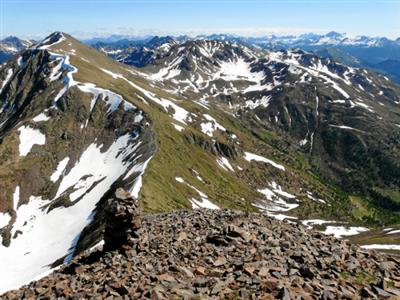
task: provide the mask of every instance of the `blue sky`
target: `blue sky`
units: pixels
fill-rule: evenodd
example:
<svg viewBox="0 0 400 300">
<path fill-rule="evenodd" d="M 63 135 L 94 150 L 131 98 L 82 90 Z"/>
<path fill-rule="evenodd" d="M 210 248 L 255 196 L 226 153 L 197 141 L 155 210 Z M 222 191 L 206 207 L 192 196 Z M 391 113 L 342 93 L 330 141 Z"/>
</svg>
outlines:
<svg viewBox="0 0 400 300">
<path fill-rule="evenodd" d="M 311 32 L 324 33 L 331 30 L 353 34 L 379 35 L 393 38 L 400 36 L 400 0 L 298 0 L 177 0 L 96 0 L 0 0 L 1 20 L 0 34 L 4 36 L 13 34 L 22 37 L 40 37 L 57 30 L 64 31 L 81 38 L 114 34 L 142 35 L 149 34 L 188 34 L 192 35 L 204 33 L 235 33 L 241 35 L 258 36 L 273 33 L 281 34 Z"/>
</svg>

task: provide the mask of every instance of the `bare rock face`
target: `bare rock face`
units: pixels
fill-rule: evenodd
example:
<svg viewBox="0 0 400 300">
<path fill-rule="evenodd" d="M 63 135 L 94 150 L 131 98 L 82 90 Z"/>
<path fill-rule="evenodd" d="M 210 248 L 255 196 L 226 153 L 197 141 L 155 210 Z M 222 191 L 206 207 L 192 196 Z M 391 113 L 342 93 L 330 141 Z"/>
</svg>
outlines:
<svg viewBox="0 0 400 300">
<path fill-rule="evenodd" d="M 124 190 L 117 190 L 114 197 L 107 202 L 104 250 L 96 249 L 76 257 L 71 263 L 40 280 L 3 295 L 3 299 L 234 299 L 400 299 L 400 259 L 373 251 L 365 251 L 345 241 L 310 230 L 300 225 L 277 221 L 261 214 L 250 214 L 236 211 L 224 210 L 215 211 L 209 210 L 180 211 L 175 213 L 141 216 L 135 201 Z"/>
</svg>

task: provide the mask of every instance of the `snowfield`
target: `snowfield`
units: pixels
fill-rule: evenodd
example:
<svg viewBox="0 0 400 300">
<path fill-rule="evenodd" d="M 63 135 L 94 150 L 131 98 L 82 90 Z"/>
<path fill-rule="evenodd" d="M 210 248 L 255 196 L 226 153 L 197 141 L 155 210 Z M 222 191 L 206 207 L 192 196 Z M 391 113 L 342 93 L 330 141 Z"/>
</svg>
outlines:
<svg viewBox="0 0 400 300">
<path fill-rule="evenodd" d="M 73 205 L 68 207 L 59 207 L 49 211 L 48 206 L 53 201 L 31 196 L 28 204 L 22 204 L 17 208 L 19 197 L 19 187 L 14 195 L 14 206 L 16 210 L 17 218 L 12 230 L 12 235 L 22 231 L 11 243 L 9 247 L 0 246 L 0 257 L 2 264 L 0 271 L 1 282 L 0 287 L 0 293 L 18 287 L 46 274 L 51 271 L 50 265 L 62 256 L 73 254 L 74 246 L 83 228 L 91 222 L 92 214 L 97 202 L 118 178 L 128 170 L 131 165 L 124 160 L 133 152 L 137 143 L 128 134 L 117 139 L 106 151 L 101 150 L 101 146 L 93 144 L 88 147 L 77 162 L 67 174 L 62 175 L 70 158 L 66 158 L 59 162 L 57 169 L 50 178 L 54 181 L 62 177 L 55 199 L 62 195 L 67 189 L 71 188 L 75 191 L 69 195 L 71 201 L 81 199 Z M 141 180 L 137 180 L 133 187 L 137 192 L 141 187 Z M 0 221 L 5 222 L 7 218 L 0 214 Z M 147 164 L 141 166 L 139 170 L 144 170 Z M 141 178 L 142 172 L 137 178 Z M 133 193 L 137 196 L 138 192 Z"/>
<path fill-rule="evenodd" d="M 20 131 L 20 137 L 19 135 L 20 141 L 19 148 L 20 156 L 26 156 L 34 145 L 44 145 L 46 141 L 46 139 L 45 135 L 41 133 L 38 129 L 34 129 L 28 126 L 23 126 L 18 129 L 19 133 Z"/>
<path fill-rule="evenodd" d="M 245 62 L 243 58 L 238 58 L 237 61 L 231 61 L 225 62 L 225 61 L 221 63 L 221 67 L 219 73 L 215 74 L 214 79 L 218 79 L 221 78 L 227 81 L 244 80 L 250 81 L 258 83 L 264 79 L 265 75 L 261 72 L 251 72 L 251 67 L 249 62 Z"/>
</svg>

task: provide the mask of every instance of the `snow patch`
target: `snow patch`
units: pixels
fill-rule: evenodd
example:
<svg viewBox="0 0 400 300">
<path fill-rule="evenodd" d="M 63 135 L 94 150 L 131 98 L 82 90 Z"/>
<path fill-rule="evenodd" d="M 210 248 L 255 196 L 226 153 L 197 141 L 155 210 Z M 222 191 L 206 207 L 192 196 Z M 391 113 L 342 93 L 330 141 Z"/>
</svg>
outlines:
<svg viewBox="0 0 400 300">
<path fill-rule="evenodd" d="M 44 113 L 42 113 L 38 115 L 31 120 L 34 122 L 44 122 L 49 120 L 51 118 L 49 117 Z"/>
<path fill-rule="evenodd" d="M 23 126 L 18 129 L 19 133 L 20 131 L 20 137 L 19 135 L 20 141 L 19 148 L 20 156 L 26 156 L 34 145 L 44 145 L 46 140 L 45 135 L 41 133 L 38 129 L 34 129 L 28 126 Z"/>
<path fill-rule="evenodd" d="M 229 171 L 227 170 L 234 172 L 234 170 L 228 159 L 224 157 L 220 157 L 216 160 L 218 164 L 218 165 L 222 167 L 223 169 Z"/>
<path fill-rule="evenodd" d="M 170 100 L 165 99 L 157 97 L 154 93 L 150 92 L 143 88 L 128 80 L 124 78 L 131 86 L 140 91 L 145 96 L 149 99 L 162 106 L 167 113 L 168 113 L 170 108 L 174 109 L 173 110 L 172 116 L 175 120 L 184 124 L 186 124 L 187 121 L 191 122 L 191 115 L 188 111 L 181 107 L 176 104 Z"/>
<path fill-rule="evenodd" d="M 371 249 L 388 250 L 400 250 L 400 245 L 398 244 L 371 244 L 369 245 L 362 245 L 359 247 L 366 249 Z"/>
<path fill-rule="evenodd" d="M 207 114 L 203 114 L 204 118 L 209 122 L 202 123 L 200 124 L 201 128 L 201 131 L 211 137 L 213 137 L 213 133 L 217 130 L 226 131 L 226 129 L 215 120 L 216 119 Z"/>
<path fill-rule="evenodd" d="M 328 223 L 337 223 L 334 221 L 330 221 L 318 219 L 312 219 L 308 220 L 302 220 L 301 223 L 309 228 L 311 228 L 315 225 L 322 225 Z"/>
<path fill-rule="evenodd" d="M 252 81 L 255 82 L 259 82 L 265 78 L 263 72 L 251 72 L 250 63 L 246 62 L 243 58 L 240 58 L 235 61 L 222 62 L 220 70 L 217 74 L 214 75 L 214 80 L 221 78 L 227 81 L 242 80 Z"/>
<path fill-rule="evenodd" d="M 11 216 L 7 213 L 0 213 L 0 229 L 6 226 L 7 226 L 11 219 Z M 0 241 L 1 243 L 1 239 Z"/>
<path fill-rule="evenodd" d="M 299 206 L 299 203 L 289 203 L 287 200 L 288 198 L 297 202 L 296 197 L 293 195 L 282 190 L 281 186 L 277 184 L 277 183 L 273 181 L 268 185 L 270 186 L 262 189 L 258 189 L 258 192 L 264 195 L 264 196 L 269 202 L 255 203 L 252 205 L 264 211 L 268 215 L 272 217 L 280 220 L 287 219 L 297 219 L 296 217 L 284 215 L 277 212 L 284 212 L 289 211 Z"/>
<path fill-rule="evenodd" d="M 266 108 L 269 106 L 270 101 L 272 97 L 273 96 L 264 96 L 260 99 L 258 99 L 255 101 L 247 100 L 245 103 L 245 107 L 250 109 L 254 109 L 260 106 Z"/>
<path fill-rule="evenodd" d="M 142 163 L 137 164 L 132 167 L 132 168 L 127 174 L 124 179 L 128 178 L 128 177 L 134 173 L 138 173 L 138 175 L 135 180 L 130 190 L 131 195 L 137 199 L 139 196 L 140 191 L 142 186 L 143 175 L 146 169 L 148 164 L 150 161 L 152 157 L 149 158 L 149 159 Z"/>
<path fill-rule="evenodd" d="M 364 133 L 364 131 L 351 127 L 343 125 L 339 125 L 329 124 L 330 127 L 339 128 L 341 129 L 352 130 Z"/>
<path fill-rule="evenodd" d="M 212 209 L 220 209 L 217 205 L 213 204 L 208 198 L 208 196 L 193 186 L 187 183 L 180 177 L 175 177 L 175 180 L 181 183 L 185 184 L 196 191 L 199 195 L 201 200 L 198 200 L 194 198 L 189 199 L 190 203 L 192 204 L 192 208 L 195 209 L 203 208 Z"/>
<path fill-rule="evenodd" d="M 110 91 L 106 89 L 100 88 L 95 85 L 91 83 L 86 83 L 81 85 L 78 85 L 78 87 L 81 91 L 93 94 L 93 96 L 90 107 L 90 110 L 92 110 L 99 96 L 102 96 L 102 100 L 106 102 L 109 107 L 107 112 L 112 112 L 118 109 L 121 103 L 123 103 L 125 111 L 137 108 L 132 104 L 124 100 L 120 95 Z"/>
<path fill-rule="evenodd" d="M 369 229 L 365 227 L 356 227 L 334 226 L 327 226 L 324 232 L 322 233 L 329 235 L 329 234 L 333 234 L 336 238 L 340 238 L 344 236 L 348 236 L 355 235 L 362 232 L 368 231 Z"/>
<path fill-rule="evenodd" d="M 57 182 L 57 181 L 62 174 L 63 174 L 66 167 L 70 159 L 68 158 L 70 157 L 67 157 L 65 158 L 59 162 L 56 171 L 50 176 L 50 180 L 53 182 Z"/>
<path fill-rule="evenodd" d="M 52 44 L 48 44 L 53 36 L 53 34 L 49 36 L 39 44 L 38 44 L 36 48 L 40 50 L 44 50 L 49 48 L 55 45 L 60 43 L 65 40 L 67 39 L 65 37 L 62 33 L 58 32 L 59 38 L 54 42 Z"/>
<path fill-rule="evenodd" d="M 180 132 L 184 130 L 185 128 L 182 126 L 172 123 L 172 124 L 176 130 Z"/>
<path fill-rule="evenodd" d="M 271 165 L 274 167 L 283 171 L 285 171 L 285 167 L 279 164 L 278 164 L 271 160 L 261 156 L 252 153 L 246 152 L 245 153 L 244 159 L 248 161 L 252 161 L 263 162 Z"/>
<path fill-rule="evenodd" d="M 326 204 L 326 201 L 315 197 L 313 196 L 312 192 L 308 191 L 306 193 L 307 198 L 308 198 L 314 201 L 319 202 Z"/>
</svg>

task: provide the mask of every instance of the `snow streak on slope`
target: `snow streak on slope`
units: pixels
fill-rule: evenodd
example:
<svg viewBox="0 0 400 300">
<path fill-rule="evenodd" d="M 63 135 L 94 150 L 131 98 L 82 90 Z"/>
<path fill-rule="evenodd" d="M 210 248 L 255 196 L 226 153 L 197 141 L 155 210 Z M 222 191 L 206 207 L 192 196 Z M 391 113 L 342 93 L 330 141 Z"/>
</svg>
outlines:
<svg viewBox="0 0 400 300">
<path fill-rule="evenodd" d="M 234 172 L 234 170 L 228 159 L 224 157 L 219 157 L 221 158 L 217 158 L 217 162 L 219 166 L 220 166 L 225 170 L 231 171 Z"/>
<path fill-rule="evenodd" d="M 285 167 L 279 164 L 278 164 L 271 160 L 266 158 L 252 153 L 246 152 L 245 153 L 245 157 L 244 155 L 245 160 L 249 161 L 253 161 L 262 162 L 269 164 L 280 170 L 285 171 Z"/>
<path fill-rule="evenodd" d="M 187 183 L 180 177 L 176 177 L 175 180 L 181 183 L 185 184 L 197 192 L 200 197 L 201 200 L 198 200 L 195 198 L 194 197 L 188 200 L 191 202 L 193 210 L 194 209 L 202 208 L 215 209 L 219 209 L 219 207 L 211 202 L 208 198 L 208 196 L 193 186 Z"/>
<path fill-rule="evenodd" d="M 160 105 L 164 108 L 166 112 L 170 113 L 170 109 L 173 109 L 172 116 L 175 120 L 184 124 L 187 124 L 187 122 L 191 122 L 191 115 L 188 111 L 174 103 L 173 101 L 156 96 L 155 94 L 141 87 L 127 79 L 120 74 L 116 74 L 110 71 L 104 69 L 100 69 L 104 72 L 111 76 L 115 79 L 120 79 L 124 80 L 129 84 L 139 91 L 147 98 Z"/>
<path fill-rule="evenodd" d="M 69 161 L 69 157 L 66 157 L 66 158 L 59 162 L 59 163 L 55 172 L 51 175 L 50 179 L 52 182 L 56 182 L 60 177 L 63 173 Z"/>
<path fill-rule="evenodd" d="M 300 205 L 297 203 L 290 203 L 286 201 L 289 200 L 293 202 L 297 202 L 296 198 L 297 197 L 283 190 L 280 185 L 273 181 L 269 185 L 269 187 L 264 188 L 257 191 L 265 196 L 264 197 L 269 201 L 265 202 L 252 204 L 256 207 L 260 209 L 270 216 L 274 218 L 282 220 L 283 219 L 296 219 L 295 217 L 284 215 L 278 212 L 286 212 L 292 210 Z"/>
<path fill-rule="evenodd" d="M 6 78 L 4 80 L 1 86 L 0 91 L 0 95 L 2 91 L 7 84 L 10 80 L 13 74 L 13 70 L 11 68 L 9 69 L 8 69 Z"/>
</svg>

